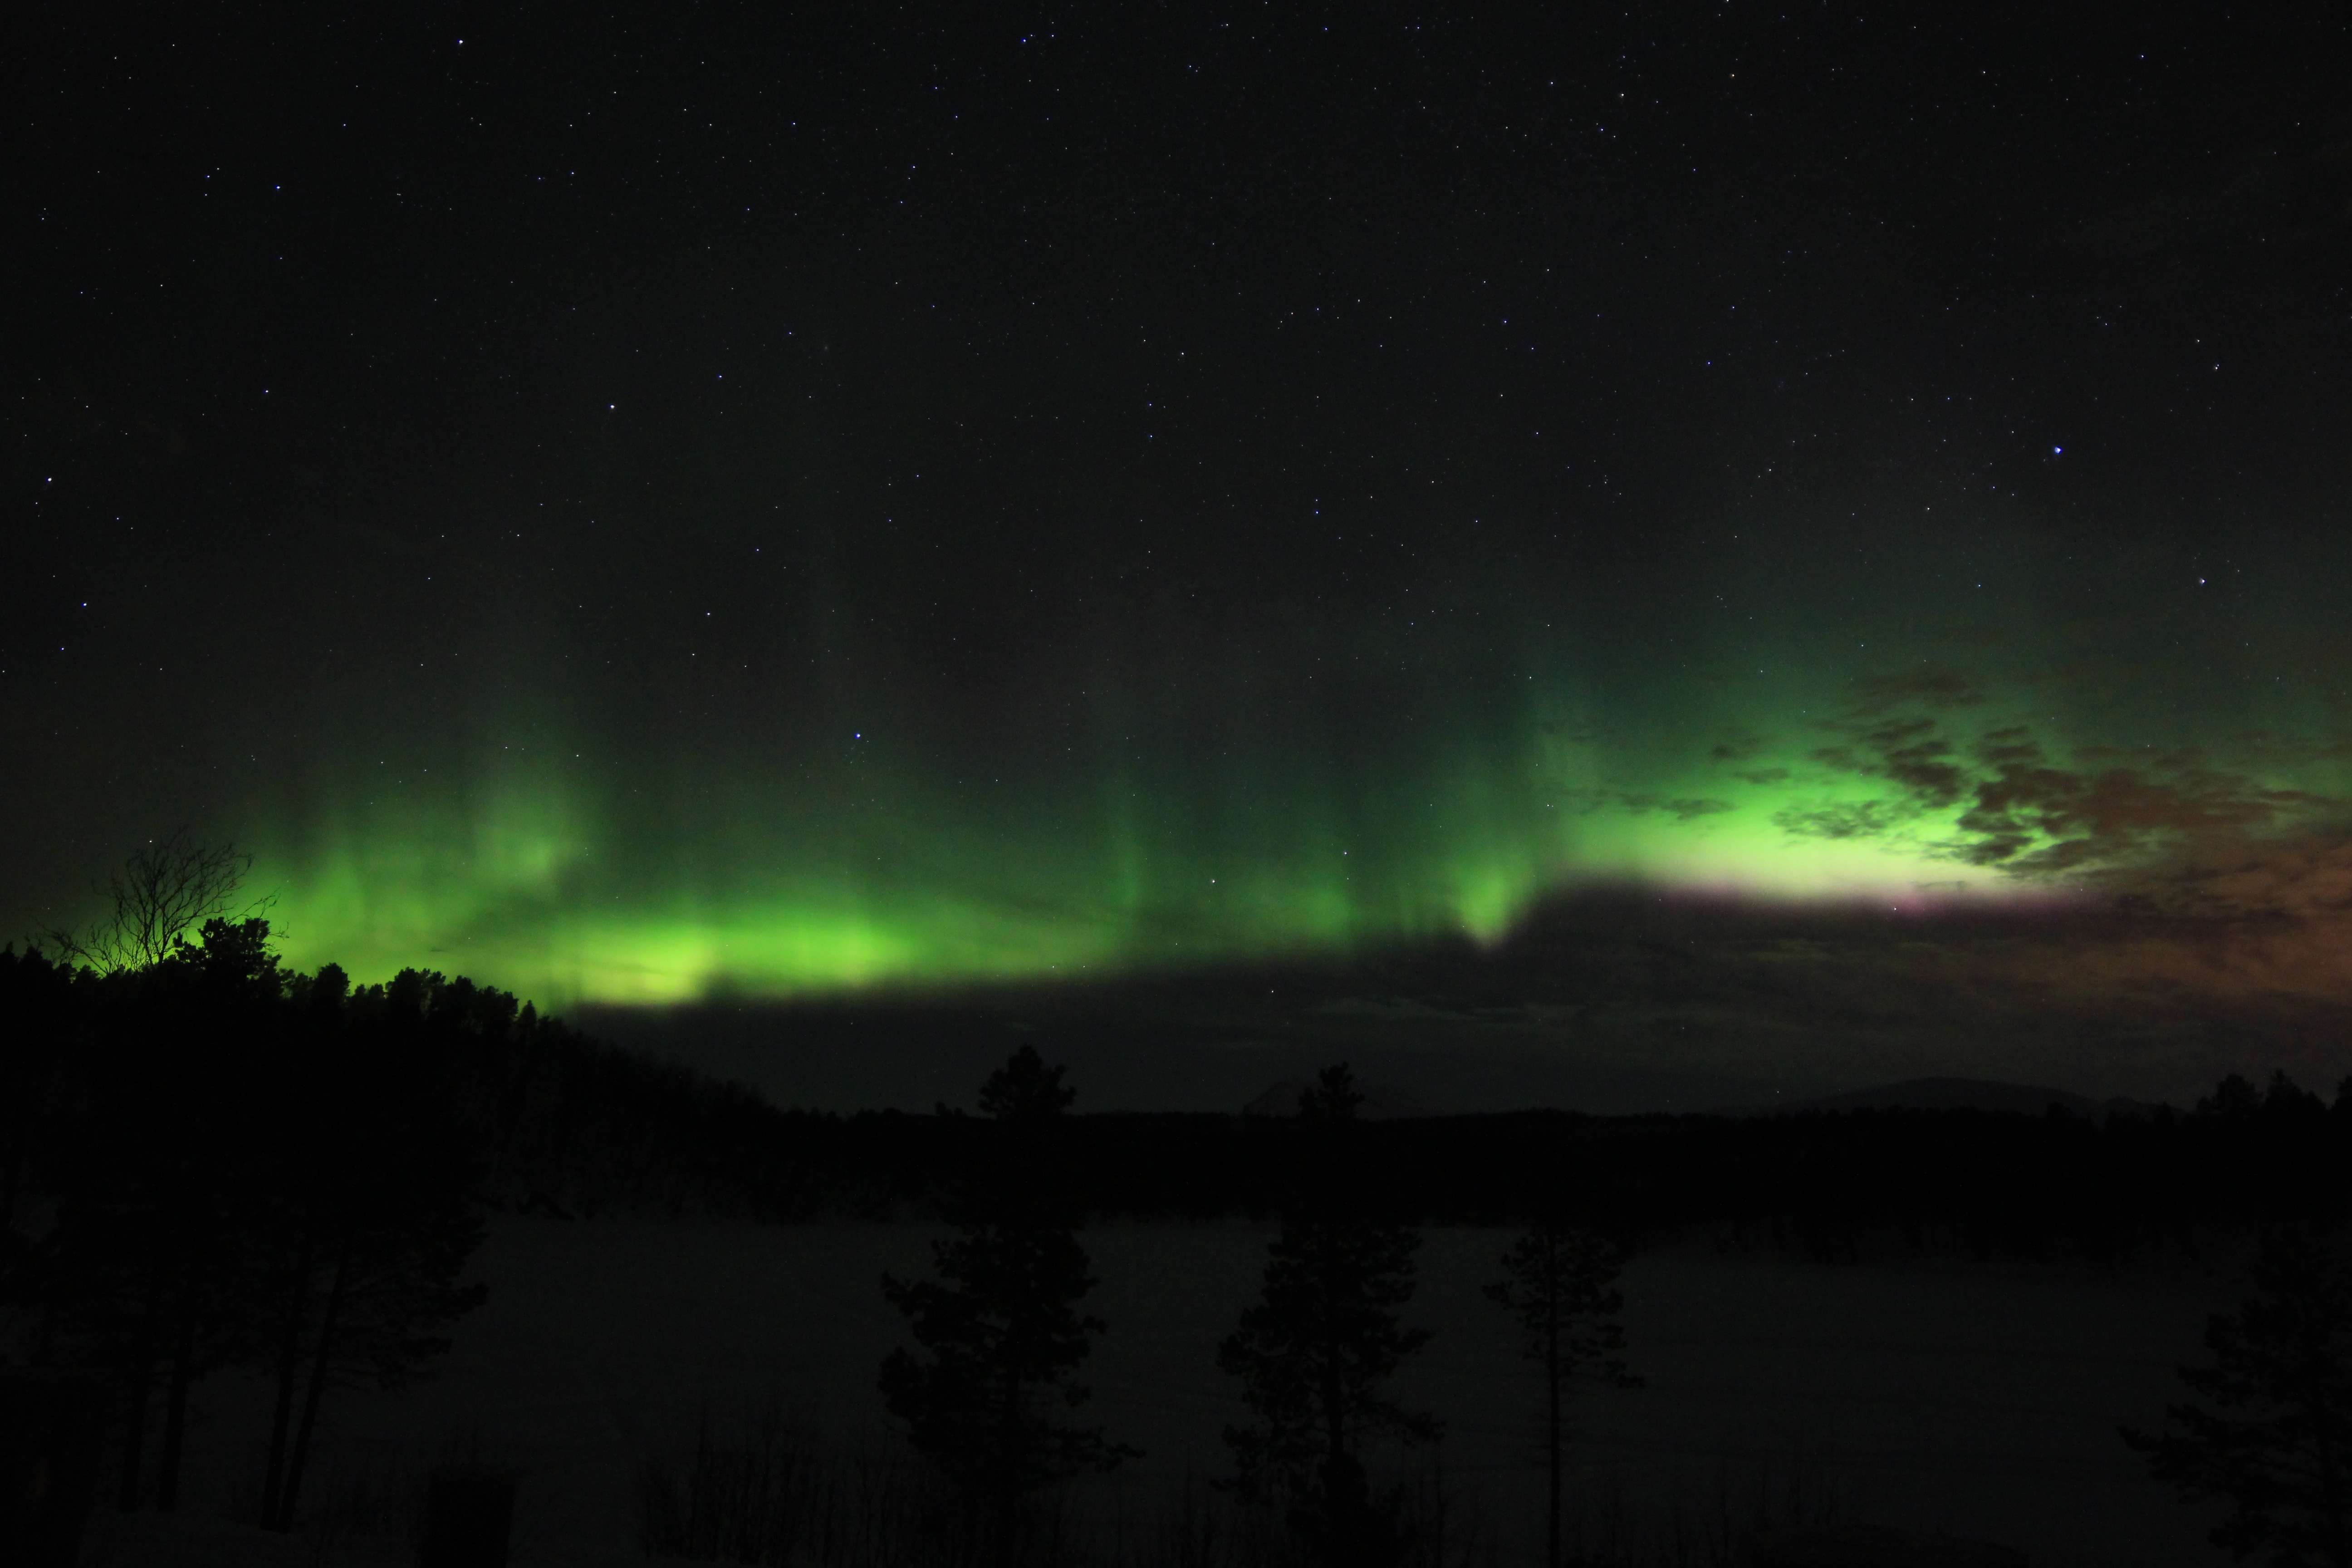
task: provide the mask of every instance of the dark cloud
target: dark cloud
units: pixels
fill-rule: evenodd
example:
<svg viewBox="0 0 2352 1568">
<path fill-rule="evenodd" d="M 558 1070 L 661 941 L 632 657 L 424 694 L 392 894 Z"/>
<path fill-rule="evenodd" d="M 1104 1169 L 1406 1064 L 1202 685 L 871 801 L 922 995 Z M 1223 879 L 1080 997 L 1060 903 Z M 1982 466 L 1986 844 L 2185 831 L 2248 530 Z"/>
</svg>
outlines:
<svg viewBox="0 0 2352 1568">
<path fill-rule="evenodd" d="M 2309 792 L 2266 787 L 2241 773 L 2205 766 L 2191 758 L 2168 758 L 2149 768 L 2112 767 L 2093 771 L 2063 767 L 2047 761 L 2040 745 L 2021 731 L 2011 728 L 1987 736 L 1979 752 L 1991 772 L 1972 784 L 1973 803 L 1959 822 L 1971 839 L 1958 857 L 1974 865 L 2000 865 L 2026 874 L 2068 871 L 2142 855 L 2167 843 L 2195 842 L 2273 827 L 2332 803 Z M 2045 847 L 2026 853 L 2036 841 Z"/>
<path fill-rule="evenodd" d="M 1939 733 L 1937 721 L 1920 716 L 1888 720 L 1859 728 L 1850 744 L 1822 748 L 1814 752 L 1815 760 L 1833 768 L 1883 777 L 1903 786 L 1922 806 L 1948 806 L 1962 797 L 1969 781 L 1966 771 L 1951 760 L 1953 743 Z"/>
<path fill-rule="evenodd" d="M 2352 921 L 2352 836 L 2340 831 L 2271 840 L 2210 843 L 2158 867 L 2145 868 L 2118 892 L 2117 906 L 2177 920 L 2255 923 L 2273 928 L 2294 924 L 2340 926 Z M 2352 941 L 2339 941 L 2337 967 L 2352 968 Z"/>
<path fill-rule="evenodd" d="M 1729 802 L 1706 797 L 1669 797 L 1633 792 L 1586 790 L 1569 793 L 1569 797 L 1588 813 L 1612 808 L 1636 815 L 1663 810 L 1683 822 L 1735 809 Z"/>
<path fill-rule="evenodd" d="M 1787 807 L 1774 814 L 1773 823 L 1793 837 L 1838 840 L 1878 837 L 1898 826 L 1902 815 L 1884 803 L 1868 802 L 1812 807 Z"/>
<path fill-rule="evenodd" d="M 1955 671 L 1942 670 L 1874 681 L 1846 715 L 1826 726 L 1838 739 L 1812 752 L 1811 760 L 1832 773 L 1892 784 L 1893 798 L 1788 806 L 1775 816 L 1775 824 L 1796 837 L 1847 839 L 1883 836 L 1913 823 L 1923 814 L 1961 806 L 1957 833 L 1934 851 L 1958 862 L 2027 877 L 2046 877 L 2115 868 L 2210 842 L 2284 831 L 2345 804 L 2329 795 L 2268 784 L 2244 768 L 2221 766 L 2198 751 L 2088 750 L 2071 761 L 2055 758 L 2027 725 L 2003 725 L 1969 739 L 1953 731 L 1947 710 L 1974 705 L 1978 688 Z M 2250 759 L 2272 756 L 2277 749 L 2251 735 L 2242 752 Z"/>
</svg>

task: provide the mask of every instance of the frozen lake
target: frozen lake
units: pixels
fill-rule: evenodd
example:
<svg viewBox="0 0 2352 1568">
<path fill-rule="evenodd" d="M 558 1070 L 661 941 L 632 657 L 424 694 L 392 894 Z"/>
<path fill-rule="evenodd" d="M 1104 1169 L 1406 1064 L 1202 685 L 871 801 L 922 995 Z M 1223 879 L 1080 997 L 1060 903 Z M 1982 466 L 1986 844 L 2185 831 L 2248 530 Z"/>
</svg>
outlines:
<svg viewBox="0 0 2352 1568">
<path fill-rule="evenodd" d="M 1614 1482 L 1636 1503 L 1747 1489 L 1801 1463 L 1807 1486 L 1837 1488 L 1849 1515 L 2009 1542 L 2042 1565 L 2214 1564 L 2227 1560 L 2202 1541 L 2205 1520 L 2154 1484 L 2115 1434 L 2117 1424 L 2154 1425 L 2179 1390 L 2171 1368 L 2200 1354 L 2204 1316 L 2240 1299 L 2238 1278 L 2159 1263 L 2110 1275 L 2084 1265 L 1973 1265 L 1942 1259 L 1824 1266 L 1770 1252 L 1727 1254 L 1691 1242 L 1639 1258 L 1624 1275 L 1629 1355 L 1646 1389 L 1586 1394 L 1578 1411 L 1580 1489 Z M 874 1371 L 904 1330 L 877 1288 L 882 1271 L 921 1272 L 934 1231 L 911 1226 L 565 1223 L 503 1217 L 481 1258 L 492 1292 L 439 1377 L 404 1394 L 346 1394 L 331 1409 L 317 1479 L 331 1489 L 362 1472 L 415 1473 L 466 1442 L 525 1471 L 516 1531 L 519 1562 L 625 1558 L 633 1536 L 630 1479 L 639 1455 L 688 1437 L 706 1397 L 725 1415 L 775 1390 L 803 1416 L 846 1435 L 883 1424 Z M 1138 1479 L 1223 1471 L 1220 1427 L 1239 1414 L 1231 1384 L 1213 1370 L 1213 1349 L 1255 1292 L 1270 1226 L 1115 1226 L 1087 1233 L 1102 1285 L 1089 1305 L 1111 1324 L 1091 1364 L 1094 1417 L 1146 1451 Z M 1445 1421 L 1444 1468 L 1484 1496 L 1507 1562 L 1522 1561 L 1540 1528 L 1538 1479 L 1528 1460 L 1535 1394 L 1501 1313 L 1480 1296 L 1509 1233 L 1446 1228 L 1427 1233 L 1413 1320 L 1437 1331 L 1401 1389 Z M 266 1426 L 259 1388 L 222 1378 L 199 1388 L 189 1512 L 224 1514 L 255 1483 Z M 94 1554 L 128 1565 L 152 1557 L 136 1529 Z"/>
</svg>

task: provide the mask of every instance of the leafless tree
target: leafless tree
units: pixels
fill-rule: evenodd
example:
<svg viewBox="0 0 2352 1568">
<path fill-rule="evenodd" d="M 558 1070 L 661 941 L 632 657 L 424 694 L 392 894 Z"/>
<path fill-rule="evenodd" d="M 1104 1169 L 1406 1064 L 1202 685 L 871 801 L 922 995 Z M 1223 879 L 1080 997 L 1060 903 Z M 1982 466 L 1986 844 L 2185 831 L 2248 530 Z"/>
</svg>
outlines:
<svg viewBox="0 0 2352 1568">
<path fill-rule="evenodd" d="M 228 913 L 254 857 L 230 844 L 199 840 L 185 827 L 165 838 L 151 841 L 110 873 L 103 892 L 111 904 L 111 912 L 79 931 L 59 928 L 48 932 L 48 943 L 67 961 L 107 973 L 152 965 L 171 954 L 177 940 L 207 921 Z M 251 902 L 240 913 L 256 914 L 274 901 L 266 896 Z"/>
</svg>

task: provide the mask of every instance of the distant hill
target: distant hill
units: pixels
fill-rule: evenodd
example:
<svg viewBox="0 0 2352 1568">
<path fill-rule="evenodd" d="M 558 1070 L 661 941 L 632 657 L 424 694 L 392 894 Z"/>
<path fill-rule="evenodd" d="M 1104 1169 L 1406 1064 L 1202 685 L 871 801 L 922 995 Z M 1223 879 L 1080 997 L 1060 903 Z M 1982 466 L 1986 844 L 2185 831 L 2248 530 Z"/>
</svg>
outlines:
<svg viewBox="0 0 2352 1568">
<path fill-rule="evenodd" d="M 2145 1114 L 2158 1108 L 2152 1103 L 2119 1097 L 2102 1100 L 2053 1087 L 1958 1077 L 1930 1077 L 1823 1095 L 1717 1108 L 1711 1114 L 1737 1117 L 1757 1117 L 1811 1110 L 1969 1110 L 2042 1116 L 2053 1106 L 2101 1123 L 2112 1114 Z M 1368 1121 L 1390 1121 L 1446 1116 L 1451 1110 L 1423 1091 L 1375 1079 L 1357 1086 L 1365 1098 L 1360 1114 Z M 1286 1078 L 1268 1086 L 1241 1108 L 1243 1117 L 1276 1118 L 1296 1115 L 1300 1095 L 1309 1085 L 1304 1078 Z"/>
<path fill-rule="evenodd" d="M 1934 1077 L 1810 1098 L 1725 1109 L 1721 1114 L 1748 1116 L 1810 1110 L 1973 1110 L 2042 1116 L 2053 1105 L 2097 1121 L 2117 1112 L 2131 1114 L 2155 1109 L 2147 1103 L 2119 1097 L 2102 1101 L 2056 1088 L 1965 1078 Z"/>
</svg>

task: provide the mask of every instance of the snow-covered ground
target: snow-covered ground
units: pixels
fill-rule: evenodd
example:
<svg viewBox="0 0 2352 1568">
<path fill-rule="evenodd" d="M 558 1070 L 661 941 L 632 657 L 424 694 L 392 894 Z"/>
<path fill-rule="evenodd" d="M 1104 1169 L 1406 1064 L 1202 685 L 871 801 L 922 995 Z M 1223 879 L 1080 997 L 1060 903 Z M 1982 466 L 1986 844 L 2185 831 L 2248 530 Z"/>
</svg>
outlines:
<svg viewBox="0 0 2352 1568">
<path fill-rule="evenodd" d="M 2179 1391 L 2172 1366 L 2199 1355 L 2205 1314 L 2236 1305 L 2238 1277 L 2157 1264 L 2110 1276 L 2083 1265 L 1973 1265 L 1940 1260 L 1826 1267 L 1772 1253 L 1726 1254 L 1697 1242 L 1644 1255 L 1625 1274 L 1629 1354 L 1646 1389 L 1589 1394 L 1579 1407 L 1580 1491 L 1616 1484 L 1637 1502 L 1679 1496 L 1689 1505 L 1801 1468 L 1807 1486 L 1838 1488 L 1849 1515 L 2009 1542 L 2042 1565 L 2220 1563 L 2202 1538 L 2206 1515 L 2172 1501 L 2115 1435 L 2118 1423 L 2155 1425 Z M 934 1231 L 885 1225 L 578 1224 L 504 1218 L 481 1259 L 492 1292 L 438 1378 L 401 1394 L 345 1394 L 334 1407 L 314 1479 L 321 1494 L 396 1493 L 438 1458 L 467 1454 L 522 1469 L 516 1532 L 518 1563 L 630 1561 L 634 1467 L 647 1449 L 685 1440 L 706 1399 L 727 1416 L 776 1390 L 801 1416 L 846 1435 L 882 1426 L 874 1369 L 904 1331 L 877 1288 L 882 1271 L 922 1271 Z M 1147 1452 L 1137 1480 L 1222 1470 L 1221 1426 L 1238 1412 L 1213 1349 L 1255 1291 L 1269 1229 L 1229 1225 L 1109 1226 L 1088 1233 L 1101 1287 L 1090 1305 L 1112 1325 L 1090 1368 L 1096 1417 Z M 1502 1315 L 1478 1294 L 1510 1237 L 1494 1230 L 1429 1232 L 1413 1319 L 1437 1331 L 1402 1392 L 1445 1420 L 1444 1468 L 1484 1496 L 1506 1548 L 1525 1549 L 1538 1523 L 1537 1479 L 1526 1461 L 1533 1394 Z M 267 1426 L 260 1388 L 222 1378 L 199 1389 L 185 1521 L 100 1520 L 88 1559 L 121 1568 L 154 1564 L 405 1562 L 398 1543 L 349 1532 L 331 1543 L 272 1542 L 224 1522 L 255 1485 Z"/>
</svg>

